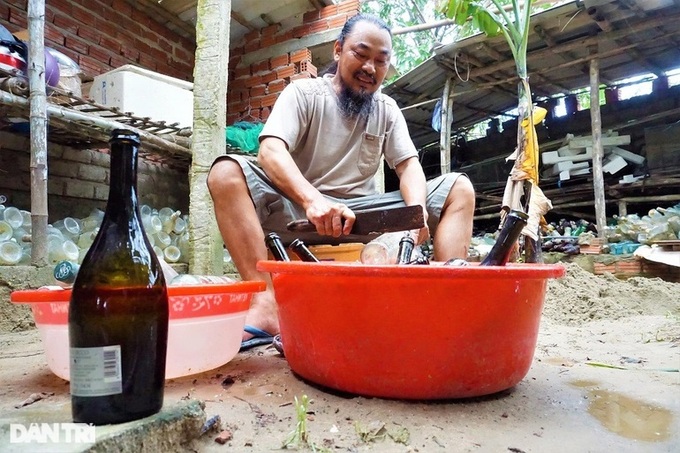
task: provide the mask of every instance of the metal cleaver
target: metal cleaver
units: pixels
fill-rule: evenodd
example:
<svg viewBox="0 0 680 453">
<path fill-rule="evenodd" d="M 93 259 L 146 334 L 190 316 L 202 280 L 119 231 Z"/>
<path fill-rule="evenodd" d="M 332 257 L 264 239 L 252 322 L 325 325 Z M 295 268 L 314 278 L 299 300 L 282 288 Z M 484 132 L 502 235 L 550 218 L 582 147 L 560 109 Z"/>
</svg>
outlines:
<svg viewBox="0 0 680 453">
<path fill-rule="evenodd" d="M 359 211 L 354 211 L 356 218 L 350 234 L 359 235 L 367 235 L 373 233 L 381 233 L 410 230 L 421 229 L 425 224 L 422 206 L 417 205 L 415 206 L 410 206 L 387 209 L 378 209 Z M 308 220 L 304 219 L 291 222 L 286 226 L 289 231 L 302 232 L 311 232 L 316 231 L 315 225 Z"/>
</svg>

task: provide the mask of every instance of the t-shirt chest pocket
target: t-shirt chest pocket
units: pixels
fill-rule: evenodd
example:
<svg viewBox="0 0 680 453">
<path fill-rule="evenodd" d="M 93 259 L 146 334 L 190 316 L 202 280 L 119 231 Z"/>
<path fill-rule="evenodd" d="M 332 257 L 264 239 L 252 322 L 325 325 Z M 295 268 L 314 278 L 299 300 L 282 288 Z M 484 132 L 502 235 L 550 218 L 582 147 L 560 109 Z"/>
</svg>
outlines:
<svg viewBox="0 0 680 453">
<path fill-rule="evenodd" d="M 358 165 L 358 169 L 362 175 L 367 176 L 373 175 L 377 172 L 382 154 L 382 149 L 384 138 L 382 135 L 376 135 L 368 133 L 364 133 L 360 150 Z"/>
</svg>

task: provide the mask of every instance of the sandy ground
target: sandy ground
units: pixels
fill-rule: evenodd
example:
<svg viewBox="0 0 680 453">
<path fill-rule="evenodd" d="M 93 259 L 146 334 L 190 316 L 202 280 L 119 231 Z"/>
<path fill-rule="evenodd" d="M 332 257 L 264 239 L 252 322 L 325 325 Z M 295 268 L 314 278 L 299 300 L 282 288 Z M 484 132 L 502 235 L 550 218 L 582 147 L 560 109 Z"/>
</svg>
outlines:
<svg viewBox="0 0 680 453">
<path fill-rule="evenodd" d="M 493 395 L 472 399 L 429 402 L 398 401 L 338 394 L 303 381 L 292 373 L 286 361 L 271 347 L 262 347 L 240 355 L 226 365 L 204 374 L 168 381 L 166 388 L 167 403 L 193 397 L 205 401 L 207 417 L 219 415 L 221 421 L 213 430 L 177 451 L 219 452 L 228 451 L 260 452 L 280 449 L 297 424 L 295 398 L 310 397 L 306 417 L 308 444 L 290 444 L 304 451 L 471 452 L 680 452 L 680 327 L 680 285 L 641 277 L 622 282 L 612 277 L 595 276 L 571 264 L 566 277 L 550 282 L 533 363 L 526 377 L 515 388 Z M 47 367 L 38 334 L 34 330 L 0 335 L 0 411 L 3 415 L 20 410 L 13 407 L 34 392 L 54 392 L 52 396 L 34 405 L 59 405 L 68 403 L 68 383 L 54 376 Z M 222 445 L 214 442 L 219 432 L 231 439 Z"/>
</svg>

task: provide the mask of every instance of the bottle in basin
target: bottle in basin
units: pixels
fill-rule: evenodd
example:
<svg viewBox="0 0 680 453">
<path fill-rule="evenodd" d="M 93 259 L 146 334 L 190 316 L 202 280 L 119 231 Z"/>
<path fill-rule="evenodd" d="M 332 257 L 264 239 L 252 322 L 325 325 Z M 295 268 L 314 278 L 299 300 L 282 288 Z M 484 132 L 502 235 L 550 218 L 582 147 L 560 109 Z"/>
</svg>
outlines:
<svg viewBox="0 0 680 453">
<path fill-rule="evenodd" d="M 111 133 L 110 144 L 111 166 L 109 195 L 106 209 L 99 232 L 83 260 L 73 285 L 69 312 L 70 366 L 71 404 L 74 421 L 98 425 L 125 422 L 154 414 L 160 410 L 163 402 L 168 326 L 168 300 L 166 284 L 161 266 L 148 240 L 143 228 L 136 191 L 139 136 L 129 130 L 117 129 Z"/>
</svg>

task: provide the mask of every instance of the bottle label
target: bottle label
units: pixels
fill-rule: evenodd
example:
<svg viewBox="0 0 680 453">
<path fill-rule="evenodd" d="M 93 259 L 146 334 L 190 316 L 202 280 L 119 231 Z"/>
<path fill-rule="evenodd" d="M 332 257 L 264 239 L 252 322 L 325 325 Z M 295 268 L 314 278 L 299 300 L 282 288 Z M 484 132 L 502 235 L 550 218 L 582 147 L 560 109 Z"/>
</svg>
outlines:
<svg viewBox="0 0 680 453">
<path fill-rule="evenodd" d="M 91 397 L 121 394 L 122 390 L 121 349 L 120 344 L 102 347 L 84 348 L 70 348 L 70 391 L 73 396 Z"/>
</svg>

